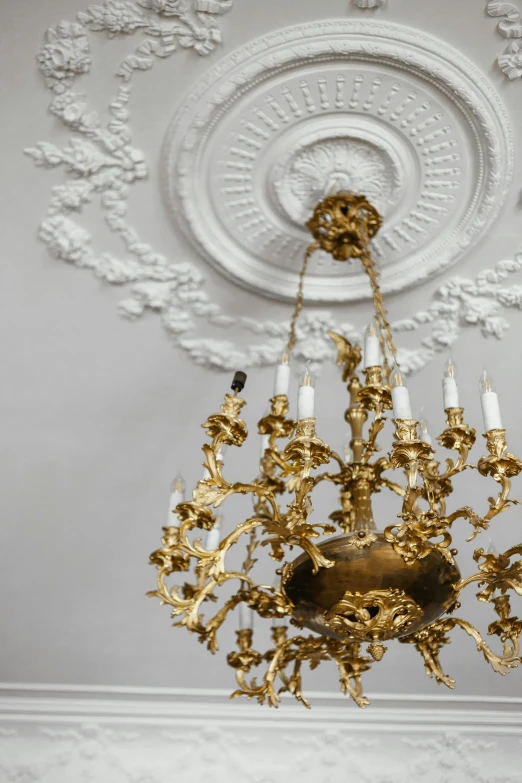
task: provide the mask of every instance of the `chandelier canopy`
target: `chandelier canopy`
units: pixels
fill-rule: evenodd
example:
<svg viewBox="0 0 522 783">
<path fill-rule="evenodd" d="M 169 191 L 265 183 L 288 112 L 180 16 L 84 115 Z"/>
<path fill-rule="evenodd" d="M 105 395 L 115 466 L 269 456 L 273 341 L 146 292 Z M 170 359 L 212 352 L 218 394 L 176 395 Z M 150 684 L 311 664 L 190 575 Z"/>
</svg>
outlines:
<svg viewBox="0 0 522 783">
<path fill-rule="evenodd" d="M 238 688 L 231 697 L 245 695 L 277 707 L 281 692 L 289 692 L 309 707 L 301 689 L 301 667 L 306 662 L 313 668 L 323 661 L 333 661 L 338 668 L 341 687 L 361 708 L 369 704 L 362 692 L 361 678 L 374 662 L 382 660 L 388 640 L 413 644 L 423 657 L 427 674 L 452 689 L 456 682 L 442 670 L 438 655 L 456 625 L 466 631 L 495 671 L 503 675 L 522 662 L 519 646 L 522 622 L 511 614 L 509 591 L 522 595 L 522 543 L 502 553 L 477 547 L 473 555 L 479 571 L 462 579 L 452 544 L 451 527 L 458 520 L 467 520 L 473 526 L 469 541 L 488 528 L 492 519 L 516 501 L 509 499 L 511 478 L 522 471 L 522 462 L 508 452 L 497 396 L 486 373 L 481 380 L 481 397 L 487 454 L 472 466 L 467 460 L 477 434 L 464 421 L 464 410 L 459 403 L 454 364 L 448 359 L 442 384 L 447 427 L 437 439 L 442 447 L 459 453 L 440 469 L 425 422 L 413 419 L 406 382 L 399 365 L 369 244 L 381 226 L 381 216 L 364 196 L 340 192 L 321 201 L 307 225 L 314 238 L 305 255 L 287 348 L 277 368 L 271 410 L 258 423 L 262 446 L 259 475 L 250 483 L 230 482 L 224 475 L 223 448 L 243 445 L 248 429 L 240 417 L 246 374 L 238 371 L 219 413 L 211 415 L 203 425 L 211 441 L 203 446 L 205 475 L 186 502 L 182 478 L 174 480 L 169 508 L 179 521 L 163 528 L 162 546 L 149 558 L 158 570 L 158 588 L 150 593 L 172 608 L 172 616 L 215 652 L 218 630 L 236 608 L 239 612 L 238 650 L 228 653 L 227 661 L 236 673 Z M 374 320 L 365 333 L 364 353 L 342 335 L 331 332 L 350 398 L 345 418 L 351 429 L 350 447 L 342 457 L 330 449 L 316 433 L 313 378 L 307 368 L 299 390 L 296 422 L 287 416 L 291 353 L 296 341 L 295 328 L 303 303 L 303 283 L 309 257 L 320 248 L 340 262 L 360 259 L 373 291 Z M 483 517 L 467 505 L 448 513 L 445 500 L 452 495 L 452 478 L 470 467 L 501 485 Z M 488 627 L 488 635 L 499 636 L 503 652 L 495 654 L 471 623 L 456 616 L 461 591 L 477 582 L 479 601 L 492 604 L 497 617 Z M 234 494 L 251 495 L 253 514 L 222 539 L 217 508 Z M 312 493 L 325 480 L 340 488 L 340 508 L 329 516 L 332 524 L 313 520 Z M 372 494 L 385 489 L 403 498 L 401 513 L 383 530 L 377 530 L 372 511 Z M 266 546 L 276 565 L 273 585 L 256 584 L 252 574 L 257 546 Z M 272 646 L 264 653 L 254 648 L 253 613 L 271 622 Z M 389 456 L 376 458 L 378 437 L 392 410 L 396 436 Z M 227 570 L 226 555 L 240 540 L 246 540 L 246 557 L 240 570 Z M 220 587 L 231 582 L 239 587 L 207 620 L 202 611 L 211 608 Z M 193 580 L 172 588 L 166 583 L 173 574 L 191 571 Z M 249 678 L 253 669 L 264 666 L 262 681 Z M 403 474 L 403 482 L 392 481 L 387 474 L 392 470 Z M 303 550 L 297 559 L 288 559 L 294 547 Z"/>
</svg>

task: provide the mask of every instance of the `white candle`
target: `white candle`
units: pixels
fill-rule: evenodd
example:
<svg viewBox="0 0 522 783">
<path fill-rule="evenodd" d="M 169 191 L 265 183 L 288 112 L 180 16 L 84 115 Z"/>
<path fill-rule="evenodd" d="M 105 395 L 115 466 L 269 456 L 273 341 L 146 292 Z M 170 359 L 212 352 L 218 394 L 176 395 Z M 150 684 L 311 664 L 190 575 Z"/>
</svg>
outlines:
<svg viewBox="0 0 522 783">
<path fill-rule="evenodd" d="M 456 381 L 456 368 L 454 363 L 450 356 L 447 361 L 444 369 L 443 386 L 443 393 L 444 409 L 459 407 L 458 389 Z"/>
<path fill-rule="evenodd" d="M 245 629 L 253 630 L 254 616 L 253 610 L 245 603 L 241 602 L 239 606 L 239 626 L 240 630 L 247 630 Z"/>
<path fill-rule="evenodd" d="M 172 513 L 178 504 L 182 503 L 184 501 L 185 485 L 184 481 L 181 475 L 179 473 L 173 480 L 171 484 L 171 490 L 169 503 L 168 526 L 172 526 L 175 522 L 175 519 Z"/>
<path fill-rule="evenodd" d="M 212 529 L 207 532 L 204 545 L 206 550 L 211 551 L 215 550 L 218 546 L 220 542 L 221 538 L 221 517 L 217 515 L 216 521 Z"/>
<path fill-rule="evenodd" d="M 273 618 L 272 622 L 272 626 L 273 628 L 282 627 L 287 627 L 288 623 L 288 618 L 285 616 L 277 616 Z"/>
<path fill-rule="evenodd" d="M 270 435 L 266 434 L 261 435 L 260 452 L 260 456 L 261 460 L 264 457 L 266 449 L 270 448 Z"/>
<path fill-rule="evenodd" d="M 273 396 L 283 395 L 288 396 L 290 380 L 290 374 L 289 353 L 285 351 L 282 356 L 279 364 L 277 365 L 276 370 Z"/>
<path fill-rule="evenodd" d="M 497 394 L 493 390 L 493 385 L 491 380 L 488 376 L 485 370 L 480 380 L 481 403 L 485 432 L 495 429 L 502 429 L 502 422 Z"/>
<path fill-rule="evenodd" d="M 367 328 L 365 332 L 364 343 L 364 368 L 366 368 L 380 365 L 380 344 L 377 329 L 374 321 Z"/>
<path fill-rule="evenodd" d="M 297 416 L 298 420 L 314 417 L 314 402 L 315 390 L 313 384 L 313 379 L 310 373 L 308 365 L 307 365 L 303 379 L 298 391 Z"/>
<path fill-rule="evenodd" d="M 393 413 L 395 419 L 412 419 L 412 414 L 410 400 L 408 391 L 404 383 L 404 376 L 396 365 L 390 377 L 392 387 L 391 391 L 392 395 Z"/>
</svg>

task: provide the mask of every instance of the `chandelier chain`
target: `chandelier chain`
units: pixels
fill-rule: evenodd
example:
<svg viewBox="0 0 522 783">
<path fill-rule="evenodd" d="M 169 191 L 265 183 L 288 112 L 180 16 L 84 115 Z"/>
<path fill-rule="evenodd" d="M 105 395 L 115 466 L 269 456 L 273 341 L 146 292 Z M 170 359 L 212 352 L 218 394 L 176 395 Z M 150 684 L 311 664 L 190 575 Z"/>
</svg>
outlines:
<svg viewBox="0 0 522 783">
<path fill-rule="evenodd" d="M 296 325 L 302 309 L 303 303 L 303 293 L 304 281 L 308 266 L 309 259 L 319 246 L 319 242 L 313 242 L 307 249 L 304 255 L 302 267 L 300 273 L 295 308 L 291 319 L 287 346 L 288 352 L 292 351 L 296 343 Z"/>
<path fill-rule="evenodd" d="M 379 272 L 368 248 L 367 251 L 361 258 L 362 264 L 369 278 L 373 296 L 373 302 L 379 328 L 379 335 L 383 357 L 383 365 L 385 372 L 385 376 L 389 379 L 390 368 L 387 355 L 384 349 L 384 340 L 388 351 L 394 363 L 398 366 L 397 355 L 397 350 L 394 343 L 390 324 L 388 320 L 388 314 L 384 304 L 379 281 Z"/>
</svg>

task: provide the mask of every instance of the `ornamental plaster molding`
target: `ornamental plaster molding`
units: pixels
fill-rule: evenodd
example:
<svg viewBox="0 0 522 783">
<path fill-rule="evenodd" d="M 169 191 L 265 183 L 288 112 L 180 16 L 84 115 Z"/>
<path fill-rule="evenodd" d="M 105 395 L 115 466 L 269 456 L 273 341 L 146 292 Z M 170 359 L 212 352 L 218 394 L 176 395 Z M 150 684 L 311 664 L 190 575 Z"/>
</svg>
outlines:
<svg viewBox="0 0 522 783">
<path fill-rule="evenodd" d="M 504 38 L 511 39 L 517 39 L 522 38 L 522 15 L 518 7 L 511 3 L 503 2 L 499 2 L 499 0 L 489 0 L 486 9 L 488 14 L 493 17 L 501 17 L 497 25 L 497 29 Z M 498 63 L 501 69 L 508 78 L 512 80 L 522 77 L 522 45 L 516 40 L 510 42 L 506 49 L 498 58 Z"/>
<path fill-rule="evenodd" d="M 339 783 L 346 780 L 346 769 L 356 783 L 403 783 L 407 780 L 429 783 L 519 783 L 522 727 L 517 699 L 492 704 L 441 697 L 437 699 L 372 697 L 373 707 L 361 716 L 340 700 L 320 693 L 321 705 L 309 712 L 285 702 L 278 711 L 263 709 L 258 704 L 233 704 L 223 695 L 203 691 L 149 692 L 144 689 L 113 689 L 11 686 L 0 696 L 0 783 L 27 781 L 34 783 L 58 783 L 85 780 L 95 783 L 200 783 L 209 778 L 230 783 L 284 783 L 289 772 L 304 783 Z"/>
<path fill-rule="evenodd" d="M 131 142 L 131 90 L 135 75 L 152 68 L 158 57 L 169 57 L 181 46 L 206 57 L 221 40 L 217 19 L 232 7 L 228 0 L 193 0 L 190 6 L 182 0 L 142 0 L 138 3 L 107 0 L 80 13 L 76 22 L 63 21 L 47 31 L 45 44 L 36 57 L 51 95 L 49 110 L 69 133 L 69 140 L 61 146 L 43 140 L 25 152 L 43 169 L 62 168 L 66 182 L 53 188 L 47 214 L 40 227 L 40 237 L 53 257 L 91 272 L 108 283 L 126 288 L 118 310 L 129 321 L 156 312 L 170 338 L 198 364 L 220 370 L 273 364 L 280 354 L 288 328 L 288 320 L 260 320 L 228 314 L 207 295 L 203 271 L 189 260 L 177 264 L 148 244 L 127 220 L 128 203 L 135 186 L 149 176 L 149 169 L 143 152 Z M 419 348 L 399 351 L 404 370 L 416 372 L 455 341 L 464 327 L 478 328 L 483 335 L 501 338 L 508 326 L 505 310 L 522 307 L 522 287 L 504 282 L 522 267 L 522 254 L 478 275 L 475 280 L 456 277 L 439 286 L 426 308 L 395 325 L 398 331 L 419 331 Z M 377 195 L 389 201 L 401 183 L 401 166 L 392 149 L 370 129 L 362 126 L 347 146 L 346 137 L 317 126 L 285 159 L 288 187 L 278 189 L 281 179 L 273 181 L 272 198 L 283 203 L 290 219 L 303 193 L 311 196 L 320 162 L 341 156 L 345 170 L 352 160 L 354 175 L 369 174 Z M 109 105 L 109 118 L 106 126 L 86 95 L 75 89 L 77 79 L 85 79 L 92 63 L 90 33 L 124 37 L 140 36 L 141 41 L 121 63 L 115 75 L 116 89 Z M 509 139 L 504 154 L 495 136 L 488 135 L 488 109 L 470 91 L 462 98 L 483 129 L 484 156 L 495 164 L 496 177 L 490 179 L 480 220 L 486 227 L 502 201 L 498 189 L 505 189 L 513 168 L 507 119 L 502 136 Z M 360 338 L 360 327 L 338 319 L 332 312 L 306 308 L 298 330 L 297 357 L 312 361 L 317 366 L 334 356 L 326 330 L 333 329 L 351 338 Z M 258 40 L 242 50 L 246 74 L 251 53 L 277 39 L 290 46 L 293 57 L 313 59 L 322 36 L 331 48 L 330 31 L 347 22 L 324 22 L 287 29 Z M 126 254 L 122 257 L 95 248 L 92 234 L 80 222 L 85 207 L 98 204 L 110 230 L 120 237 Z M 393 38 L 398 58 L 406 36 L 421 44 L 425 37 L 416 30 L 357 22 L 370 41 L 383 29 Z M 433 64 L 427 56 L 419 64 L 431 80 Z M 383 50 L 373 40 L 372 56 L 379 57 Z M 225 80 L 215 102 L 226 100 Z M 446 91 L 456 88 L 452 80 L 444 82 Z M 479 74 L 483 92 L 491 89 Z M 200 336 L 211 326 L 213 337 Z M 273 66 L 281 67 L 281 61 L 272 56 Z M 499 103 L 497 116 L 506 119 Z M 334 166 L 331 162 L 329 177 L 335 177 Z M 501 160 L 503 153 L 507 168 L 502 171 Z M 328 177 L 318 190 L 328 188 Z"/>
<path fill-rule="evenodd" d="M 362 9 L 368 9 L 381 8 L 386 4 L 386 0 L 355 0 L 355 5 Z"/>
<path fill-rule="evenodd" d="M 278 299 L 294 300 L 300 265 L 310 238 L 303 222 L 312 214 L 314 204 L 329 193 L 368 186 L 385 219 L 384 227 L 372 244 L 374 254 L 381 260 L 383 293 L 397 292 L 454 264 L 482 238 L 499 213 L 513 175 L 513 140 L 507 113 L 493 87 L 460 53 L 424 33 L 397 25 L 353 20 L 324 21 L 276 31 L 237 50 L 200 79 L 174 116 L 166 141 L 163 168 L 172 216 L 199 253 L 226 275 L 250 289 Z M 355 264 L 338 264 L 319 250 L 313 257 L 305 283 L 306 302 L 347 302 L 371 295 L 365 272 Z"/>
</svg>

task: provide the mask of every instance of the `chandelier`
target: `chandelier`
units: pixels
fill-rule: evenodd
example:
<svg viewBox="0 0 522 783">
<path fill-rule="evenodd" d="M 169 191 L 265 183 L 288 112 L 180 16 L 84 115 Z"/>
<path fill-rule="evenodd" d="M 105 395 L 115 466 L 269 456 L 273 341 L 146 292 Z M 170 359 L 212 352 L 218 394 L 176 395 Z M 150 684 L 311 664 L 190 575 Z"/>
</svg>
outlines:
<svg viewBox="0 0 522 783">
<path fill-rule="evenodd" d="M 163 529 L 162 546 L 149 557 L 158 570 L 157 589 L 149 593 L 171 607 L 176 624 L 195 634 L 213 654 L 217 648 L 217 631 L 237 608 L 238 614 L 237 648 L 226 656 L 238 683 L 232 697 L 244 695 L 277 707 L 282 692 L 288 692 L 309 707 L 302 691 L 302 666 L 332 661 L 338 668 L 341 689 L 363 708 L 369 703 L 362 691 L 361 676 L 386 653 L 386 641 L 414 645 L 423 658 L 427 675 L 453 689 L 455 681 L 442 670 L 439 655 L 456 625 L 471 637 L 493 670 L 503 675 L 522 662 L 519 645 L 522 621 L 511 614 L 509 591 L 522 595 L 522 544 L 501 553 L 477 547 L 473 555 L 478 572 L 462 579 L 450 535 L 453 523 L 465 519 L 472 527 L 468 542 L 488 528 L 492 519 L 517 501 L 509 499 L 511 478 L 522 471 L 522 462 L 508 452 L 496 394 L 486 373 L 480 381 L 486 452 L 474 466 L 467 461 L 477 433 L 464 422 L 464 409 L 460 407 L 454 365 L 448 359 L 442 384 L 447 427 L 437 439 L 442 447 L 458 453 L 441 469 L 424 422 L 413 419 L 406 381 L 400 369 L 369 243 L 381 226 L 381 217 L 365 197 L 347 192 L 325 197 L 306 224 L 315 240 L 306 251 L 286 350 L 277 369 L 270 412 L 258 422 L 262 446 L 259 475 L 249 483 L 231 482 L 224 474 L 223 447 L 243 445 L 248 431 L 240 416 L 245 401 L 240 395 L 246 382 L 245 372 L 237 372 L 219 413 L 211 415 L 203 425 L 211 442 L 203 445 L 205 474 L 186 501 L 181 477 L 174 481 L 169 509 L 178 519 Z M 370 279 L 375 317 L 364 337 L 364 353 L 340 334 L 328 332 L 336 347 L 350 401 L 344 416 L 351 429 L 350 447 L 342 457 L 330 449 L 316 433 L 313 377 L 307 368 L 299 390 L 296 421 L 289 417 L 290 360 L 303 301 L 303 284 L 309 257 L 320 248 L 340 262 L 359 259 Z M 453 478 L 470 467 L 501 485 L 483 517 L 470 506 L 447 510 Z M 502 652 L 494 652 L 471 622 L 456 616 L 461 592 L 470 585 L 478 586 L 477 600 L 491 604 L 497 617 L 488 627 L 488 635 L 499 637 Z M 252 514 L 222 538 L 217 508 L 236 493 L 252 497 Z M 331 524 L 313 520 L 312 493 L 321 482 L 332 482 L 340 491 L 340 508 L 330 515 Z M 372 496 L 383 489 L 401 497 L 402 507 L 396 521 L 380 531 L 373 518 Z M 252 575 L 259 546 L 266 547 L 275 562 L 273 584 L 257 584 Z M 389 456 L 376 457 L 378 436 L 387 423 L 386 411 L 392 411 L 395 436 Z M 271 623 L 271 644 L 267 651 L 255 649 L 253 614 Z M 227 554 L 240 540 L 246 543 L 246 557 L 238 571 L 227 568 Z M 192 573 L 181 586 L 169 586 L 173 574 Z M 226 585 L 226 600 L 212 613 L 218 590 Z M 389 470 L 403 476 L 403 481 L 391 481 Z"/>
</svg>

